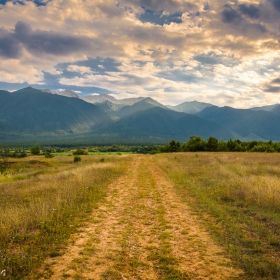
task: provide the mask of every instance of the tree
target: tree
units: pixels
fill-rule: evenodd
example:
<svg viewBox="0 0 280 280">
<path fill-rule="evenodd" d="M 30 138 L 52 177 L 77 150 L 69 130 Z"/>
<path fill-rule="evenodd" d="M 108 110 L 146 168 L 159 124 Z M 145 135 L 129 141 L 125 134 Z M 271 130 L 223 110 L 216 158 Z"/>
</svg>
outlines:
<svg viewBox="0 0 280 280">
<path fill-rule="evenodd" d="M 207 141 L 207 150 L 210 151 L 217 151 L 218 147 L 218 138 L 217 140 L 214 136 L 213 138 L 211 135 Z"/>
<path fill-rule="evenodd" d="M 30 151 L 32 155 L 39 155 L 40 153 L 40 148 L 39 144 L 38 144 L 34 145 L 34 146 L 30 148 Z"/>
<path fill-rule="evenodd" d="M 227 144 L 228 143 L 222 140 L 221 139 L 218 143 L 217 151 L 222 152 L 228 151 Z"/>
<path fill-rule="evenodd" d="M 256 146 L 258 145 L 258 141 L 254 140 L 254 141 L 249 142 L 247 146 L 247 150 L 250 151 Z"/>
<path fill-rule="evenodd" d="M 176 142 L 175 140 L 171 140 L 167 145 L 159 147 L 158 150 L 158 151 L 162 153 L 175 152 L 179 152 L 180 150 L 181 145 L 180 142 Z"/>
<path fill-rule="evenodd" d="M 178 152 L 180 148 L 181 144 L 180 146 L 180 142 L 175 142 L 175 140 L 171 140 L 169 144 L 169 152 Z"/>
<path fill-rule="evenodd" d="M 207 142 L 204 140 L 199 136 L 191 135 L 189 141 L 183 144 L 182 147 L 182 151 L 193 151 L 191 152 L 200 151 L 205 151 L 207 147 Z"/>
<path fill-rule="evenodd" d="M 234 151 L 236 147 L 237 144 L 236 141 L 234 141 L 231 137 L 227 142 L 227 149 L 230 151 Z"/>
</svg>

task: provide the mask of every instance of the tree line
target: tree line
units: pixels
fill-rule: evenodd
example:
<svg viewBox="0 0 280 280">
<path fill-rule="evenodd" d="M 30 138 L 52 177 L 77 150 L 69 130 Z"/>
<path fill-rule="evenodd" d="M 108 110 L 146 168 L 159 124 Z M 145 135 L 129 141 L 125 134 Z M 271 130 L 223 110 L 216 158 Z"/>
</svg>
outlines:
<svg viewBox="0 0 280 280">
<path fill-rule="evenodd" d="M 266 141 L 268 142 L 252 140 L 254 141 L 245 141 L 230 139 L 226 141 L 218 139 L 212 136 L 205 140 L 202 137 L 193 135 L 189 137 L 188 141 L 181 143 L 172 139 L 168 144 L 162 146 L 158 145 L 136 145 L 132 146 L 128 145 L 124 145 L 92 146 L 83 146 L 75 147 L 75 151 L 73 151 L 73 147 L 57 147 L 45 146 L 41 147 L 38 143 L 31 147 L 27 148 L 0 148 L 0 158 L 5 157 L 10 157 L 19 158 L 26 157 L 31 154 L 34 155 L 45 155 L 45 157 L 52 157 L 54 153 L 66 152 L 70 152 L 74 155 L 79 155 L 88 154 L 88 152 L 126 152 L 146 154 L 166 153 L 173 152 L 198 152 L 202 151 L 217 152 L 280 152 L 280 142 Z"/>
<path fill-rule="evenodd" d="M 188 141 L 183 143 L 177 142 L 175 140 L 171 140 L 168 145 L 160 146 L 157 151 L 162 153 L 167 152 L 197 152 L 201 151 L 218 152 L 280 152 L 280 142 L 266 141 L 268 142 L 259 141 L 253 140 L 255 141 L 242 141 L 238 139 L 234 140 L 230 138 L 230 139 L 226 141 L 222 140 L 218 140 L 218 139 L 212 136 L 205 140 L 199 136 L 192 135 Z"/>
</svg>

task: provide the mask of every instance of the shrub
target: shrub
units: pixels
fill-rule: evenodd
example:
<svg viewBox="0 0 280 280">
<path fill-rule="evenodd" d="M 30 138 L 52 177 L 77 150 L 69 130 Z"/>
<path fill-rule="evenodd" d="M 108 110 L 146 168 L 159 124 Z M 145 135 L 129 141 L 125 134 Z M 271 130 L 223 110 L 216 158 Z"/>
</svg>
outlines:
<svg viewBox="0 0 280 280">
<path fill-rule="evenodd" d="M 81 157 L 77 155 L 75 155 L 74 158 L 74 162 L 80 162 L 81 161 Z"/>
<path fill-rule="evenodd" d="M 54 156 L 54 155 L 48 152 L 47 152 L 43 155 L 45 155 L 45 158 L 53 158 Z"/>
<path fill-rule="evenodd" d="M 73 155 L 87 155 L 88 153 L 88 151 L 86 150 L 80 149 L 76 149 L 78 150 L 73 151 Z"/>
<path fill-rule="evenodd" d="M 0 158 L 0 174 L 4 173 L 9 166 L 9 164 L 8 157 L 3 156 L 1 157 Z"/>
<path fill-rule="evenodd" d="M 36 144 L 36 145 L 30 148 L 30 151 L 32 155 L 39 155 L 40 153 L 40 148 L 39 144 Z"/>
</svg>

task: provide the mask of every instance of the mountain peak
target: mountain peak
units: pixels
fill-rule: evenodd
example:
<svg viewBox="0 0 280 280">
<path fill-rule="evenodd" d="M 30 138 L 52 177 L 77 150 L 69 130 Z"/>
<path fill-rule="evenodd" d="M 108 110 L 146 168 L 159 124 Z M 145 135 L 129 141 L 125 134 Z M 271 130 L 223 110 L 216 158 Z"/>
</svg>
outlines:
<svg viewBox="0 0 280 280">
<path fill-rule="evenodd" d="M 28 93 L 42 93 L 42 91 L 34 88 L 30 86 L 27 87 L 16 91 L 12 92 L 16 94 L 21 93 L 23 94 Z"/>
<path fill-rule="evenodd" d="M 201 102 L 195 100 L 193 101 L 188 101 L 183 103 L 176 106 L 169 106 L 169 108 L 174 110 L 178 112 L 182 112 L 190 114 L 194 114 L 199 112 L 208 107 L 214 106 L 213 105 L 213 104 Z"/>
</svg>

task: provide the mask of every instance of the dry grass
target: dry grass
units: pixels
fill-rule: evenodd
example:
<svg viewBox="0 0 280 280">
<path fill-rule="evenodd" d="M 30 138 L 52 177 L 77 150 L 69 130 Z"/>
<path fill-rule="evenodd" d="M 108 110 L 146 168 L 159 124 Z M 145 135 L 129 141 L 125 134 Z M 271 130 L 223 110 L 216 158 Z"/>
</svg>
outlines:
<svg viewBox="0 0 280 280">
<path fill-rule="evenodd" d="M 182 197 L 197 211 L 220 244 L 226 248 L 230 256 L 246 271 L 248 279 L 279 279 L 280 273 L 280 175 L 280 158 L 278 154 L 238 153 L 182 153 L 180 154 L 172 154 L 158 155 L 154 157 L 156 162 L 175 184 Z"/>
<path fill-rule="evenodd" d="M 17 160 L 6 173 L 1 175 L 0 194 L 0 271 L 6 269 L 8 279 L 21 279 L 40 264 L 47 255 L 57 255 L 73 231 L 84 221 L 100 199 L 104 197 L 108 184 L 118 177 L 125 170 L 125 164 L 131 159 L 127 156 L 117 157 L 106 156 L 104 162 L 100 162 L 100 156 L 84 156 L 81 163 L 73 164 L 73 157 L 56 157 L 52 159 L 46 159 L 42 157 L 30 157 L 26 159 Z"/>
<path fill-rule="evenodd" d="M 160 169 L 164 173 L 161 179 L 167 177 L 174 183 L 178 196 L 192 208 L 216 240 L 226 251 L 229 257 L 235 261 L 236 266 L 242 267 L 245 273 L 240 279 L 279 279 L 280 271 L 280 160 L 279 154 L 227 153 L 181 153 L 177 154 L 160 154 L 148 157 L 141 167 L 136 166 L 131 181 L 131 196 L 127 197 L 127 208 L 121 207 L 122 213 L 138 223 L 124 229 L 124 237 L 132 231 L 138 234 L 139 222 L 144 222 L 143 233 L 150 229 L 149 222 L 146 226 L 142 213 L 145 209 L 148 219 L 154 221 L 149 215 L 155 214 L 158 231 L 151 230 L 151 236 L 160 242 L 158 253 L 150 257 L 161 264 L 160 271 L 164 278 L 177 269 L 177 262 L 164 264 L 164 256 L 172 257 L 171 240 L 175 236 L 164 235 L 165 231 L 169 232 L 169 228 L 165 227 L 166 215 L 159 206 L 155 208 L 155 213 L 148 207 L 151 199 L 148 194 L 155 186 L 155 169 Z M 37 268 L 48 256 L 54 258 L 64 253 L 66 243 L 71 233 L 76 232 L 99 202 L 103 199 L 107 191 L 107 186 L 122 174 L 134 156 L 106 156 L 82 156 L 82 161 L 74 165 L 72 157 L 57 157 L 50 159 L 39 157 L 31 157 L 14 161 L 5 174 L 0 176 L 0 272 L 6 268 L 7 276 L 0 275 L 0 279 L 22 279 Z M 164 197 L 165 185 L 161 182 L 161 192 L 154 196 L 155 204 L 161 202 L 163 206 L 168 199 Z M 124 268 L 130 273 L 143 264 L 132 262 Z M 183 229 L 179 231 L 187 240 L 188 232 Z M 46 277 L 51 277 L 52 271 L 45 269 Z M 171 218 L 172 226 L 176 227 L 176 220 Z M 127 257 L 125 249 L 119 257 Z M 139 202 L 139 207 L 132 204 L 134 200 Z M 167 279 L 183 279 L 181 274 L 177 277 Z M 156 180 L 160 181 L 160 170 Z M 124 244 L 131 239 L 124 238 Z M 184 224 L 178 221 L 177 226 Z M 176 210 L 170 209 L 171 214 Z M 146 204 L 142 200 L 149 200 Z M 128 184 L 124 180 L 123 185 Z M 169 180 L 165 179 L 167 185 Z"/>
</svg>

